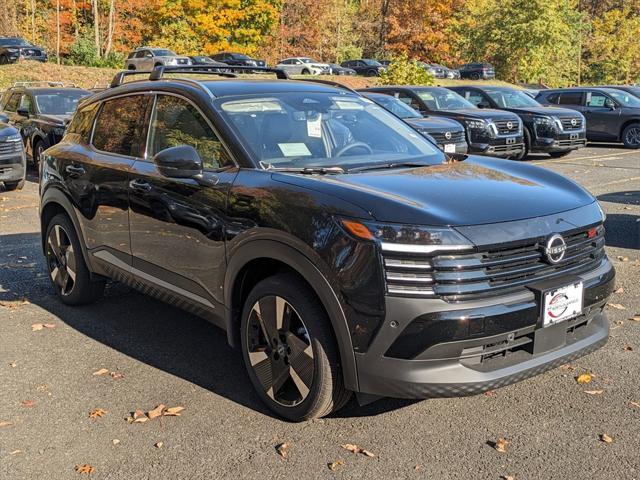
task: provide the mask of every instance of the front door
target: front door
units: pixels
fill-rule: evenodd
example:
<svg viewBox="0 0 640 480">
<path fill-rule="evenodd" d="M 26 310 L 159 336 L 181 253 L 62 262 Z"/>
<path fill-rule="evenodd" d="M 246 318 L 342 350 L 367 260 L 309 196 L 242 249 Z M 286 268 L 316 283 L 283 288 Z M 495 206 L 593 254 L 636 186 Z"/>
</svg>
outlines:
<svg viewBox="0 0 640 480">
<path fill-rule="evenodd" d="M 621 109 L 616 107 L 615 102 L 608 96 L 599 92 L 587 92 L 583 112 L 587 120 L 587 131 L 589 138 L 596 138 L 604 140 L 616 140 L 619 132 L 620 115 Z"/>
<path fill-rule="evenodd" d="M 131 237 L 134 269 L 144 273 L 149 281 L 158 285 L 194 305 L 214 314 L 214 320 L 222 315 L 222 287 L 226 265 L 225 242 L 226 211 L 228 192 L 238 171 L 226 150 L 219 140 L 211 125 L 197 107 L 187 99 L 170 94 L 157 94 L 150 122 L 146 159 L 135 162 L 129 186 Z M 162 175 L 153 161 L 153 156 L 164 149 L 179 145 L 191 145 L 199 152 L 204 164 L 203 178 L 198 180 L 189 178 L 170 178 Z"/>
</svg>

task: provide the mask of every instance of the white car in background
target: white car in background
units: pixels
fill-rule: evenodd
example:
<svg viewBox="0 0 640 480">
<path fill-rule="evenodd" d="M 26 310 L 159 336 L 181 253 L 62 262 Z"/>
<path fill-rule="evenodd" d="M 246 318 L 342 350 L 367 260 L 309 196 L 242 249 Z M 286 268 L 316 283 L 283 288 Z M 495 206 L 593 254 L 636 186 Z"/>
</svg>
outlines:
<svg viewBox="0 0 640 480">
<path fill-rule="evenodd" d="M 162 48 L 148 47 L 140 47 L 130 53 L 126 61 L 125 68 L 129 70 L 151 70 L 157 66 L 163 65 L 166 66 L 185 66 L 193 64 L 191 60 L 188 56 L 180 56 L 171 50 Z"/>
<path fill-rule="evenodd" d="M 279 68 L 285 71 L 289 74 L 298 75 L 312 74 L 314 75 L 329 74 L 331 70 L 329 64 L 317 62 L 308 57 L 294 57 L 281 60 L 276 66 L 275 68 Z"/>
</svg>

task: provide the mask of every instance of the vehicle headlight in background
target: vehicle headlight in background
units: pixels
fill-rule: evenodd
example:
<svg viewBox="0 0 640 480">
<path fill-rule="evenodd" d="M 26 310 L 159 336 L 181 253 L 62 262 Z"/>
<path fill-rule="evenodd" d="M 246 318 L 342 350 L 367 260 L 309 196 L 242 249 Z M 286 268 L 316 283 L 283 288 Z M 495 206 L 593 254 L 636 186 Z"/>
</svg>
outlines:
<svg viewBox="0 0 640 480">
<path fill-rule="evenodd" d="M 14 53 L 19 52 L 19 49 L 15 48 L 7 48 L 7 51 L 11 53 Z"/>
<path fill-rule="evenodd" d="M 539 137 L 553 137 L 558 131 L 562 129 L 559 119 L 546 116 L 535 116 L 533 120 L 536 131 Z"/>
<path fill-rule="evenodd" d="M 427 254 L 439 251 L 449 251 L 466 250 L 474 248 L 471 242 L 455 230 L 448 228 L 398 224 L 390 224 L 374 222 L 366 222 L 341 218 L 340 223 L 346 231 L 360 240 L 371 241 L 377 243 L 382 251 L 404 253 L 423 253 Z"/>
<path fill-rule="evenodd" d="M 21 141 L 22 139 L 21 135 L 18 133 L 10 135 L 0 136 L 0 142 L 14 142 Z"/>
<path fill-rule="evenodd" d="M 482 130 L 486 129 L 488 123 L 483 120 L 465 120 L 465 122 L 468 128 L 474 130 Z"/>
</svg>

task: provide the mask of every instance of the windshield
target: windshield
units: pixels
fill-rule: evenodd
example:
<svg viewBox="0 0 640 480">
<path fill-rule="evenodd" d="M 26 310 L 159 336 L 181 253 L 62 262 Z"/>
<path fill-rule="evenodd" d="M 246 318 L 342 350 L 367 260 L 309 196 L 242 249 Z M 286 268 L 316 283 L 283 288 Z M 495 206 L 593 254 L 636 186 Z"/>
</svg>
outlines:
<svg viewBox="0 0 640 480">
<path fill-rule="evenodd" d="M 304 63 L 308 64 L 312 63 L 316 63 L 313 59 L 309 58 L 300 58 L 300 60 Z"/>
<path fill-rule="evenodd" d="M 68 92 L 59 92 L 47 94 L 41 94 L 35 95 L 35 101 L 39 112 L 43 114 L 54 115 L 68 115 L 74 113 L 80 99 L 88 95 L 89 93 L 82 91 L 70 91 Z"/>
<path fill-rule="evenodd" d="M 537 107 L 541 106 L 538 102 L 525 93 L 517 90 L 506 90 L 492 91 L 485 91 L 498 106 L 498 108 L 512 108 L 533 107 Z"/>
<path fill-rule="evenodd" d="M 232 58 L 239 60 L 250 60 L 250 57 L 246 55 L 242 54 L 231 54 Z"/>
<path fill-rule="evenodd" d="M 449 90 L 442 88 L 435 88 L 428 90 L 420 90 L 416 91 L 417 94 L 430 110 L 438 111 L 439 110 L 450 110 L 475 109 L 476 107 L 458 94 Z"/>
<path fill-rule="evenodd" d="M 411 118 L 421 118 L 422 116 L 420 113 L 405 103 L 389 95 L 377 95 L 371 98 L 371 99 L 392 113 L 400 118 L 406 119 Z"/>
<path fill-rule="evenodd" d="M 154 55 L 157 56 L 176 56 L 176 53 L 170 50 L 166 49 L 156 49 L 152 50 Z"/>
<path fill-rule="evenodd" d="M 610 96 L 616 100 L 620 104 L 624 106 L 631 107 L 640 108 L 640 99 L 633 95 L 629 93 L 623 91 L 615 90 L 609 90 L 608 92 Z"/>
<path fill-rule="evenodd" d="M 33 45 L 23 39 L 17 38 L 3 38 L 5 39 L 0 39 L 0 45 L 7 46 L 30 46 Z"/>
<path fill-rule="evenodd" d="M 369 59 L 365 59 L 363 60 L 362 60 L 366 65 L 371 66 L 383 66 L 378 61 Z"/>
<path fill-rule="evenodd" d="M 223 98 L 214 101 L 214 105 L 231 126 L 244 145 L 248 147 L 264 168 L 290 168 L 339 167 L 346 169 L 366 165 L 407 162 L 418 162 L 426 164 L 440 164 L 444 159 L 443 153 L 402 121 L 368 99 L 347 94 L 307 92 L 289 92 L 272 95 L 247 95 L 231 99 Z"/>
</svg>

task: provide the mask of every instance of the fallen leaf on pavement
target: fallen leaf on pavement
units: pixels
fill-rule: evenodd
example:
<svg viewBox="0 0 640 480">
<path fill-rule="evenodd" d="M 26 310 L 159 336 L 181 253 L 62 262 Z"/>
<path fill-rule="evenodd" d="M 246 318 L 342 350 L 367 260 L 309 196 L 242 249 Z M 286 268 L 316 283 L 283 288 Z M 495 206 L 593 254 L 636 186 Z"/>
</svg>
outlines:
<svg viewBox="0 0 640 480">
<path fill-rule="evenodd" d="M 633 347 L 632 347 L 628 345 L 626 345 L 623 349 L 626 351 L 633 351 Z"/>
<path fill-rule="evenodd" d="M 640 408 L 640 403 L 632 401 L 631 400 L 630 405 L 631 405 L 637 408 Z"/>
<path fill-rule="evenodd" d="M 617 256 L 618 261 L 626 262 L 630 259 L 627 257 L 621 256 Z"/>
<path fill-rule="evenodd" d="M 586 384 L 590 383 L 593 377 L 592 375 L 588 373 L 584 373 L 575 378 L 578 384 Z"/>
<path fill-rule="evenodd" d="M 32 331 L 38 331 L 42 330 L 46 328 L 51 329 L 55 328 L 55 324 L 51 323 L 36 323 L 31 325 Z"/>
<path fill-rule="evenodd" d="M 501 453 L 506 453 L 507 451 L 507 446 L 510 442 L 504 438 L 500 438 L 495 442 L 494 446 L 495 450 Z"/>
<path fill-rule="evenodd" d="M 120 372 L 110 372 L 110 376 L 115 380 L 118 380 L 124 378 L 124 374 L 123 374 Z"/>
<path fill-rule="evenodd" d="M 604 433 L 600 435 L 600 440 L 603 442 L 608 444 L 613 443 L 614 439 L 612 437 L 605 433 Z"/>
<path fill-rule="evenodd" d="M 131 416 L 127 418 L 127 422 L 130 423 L 142 423 L 147 422 L 148 418 L 144 413 L 142 410 L 136 410 Z"/>
<path fill-rule="evenodd" d="M 623 291 L 625 291 L 623 287 L 620 287 L 613 292 L 615 294 L 621 294 L 625 292 Z"/>
<path fill-rule="evenodd" d="M 276 450 L 279 455 L 284 458 L 288 458 L 287 457 L 289 453 L 289 449 L 291 448 L 291 444 L 287 442 L 280 444 L 276 446 Z"/>
<path fill-rule="evenodd" d="M 163 442 L 158 442 L 154 444 L 154 447 L 158 448 L 162 448 L 163 444 Z"/>
<path fill-rule="evenodd" d="M 21 403 L 22 406 L 25 407 L 29 408 L 34 406 L 35 404 L 36 403 L 32 400 L 23 400 Z"/>
<path fill-rule="evenodd" d="M 102 368 L 98 370 L 92 373 L 94 374 L 91 375 L 97 376 L 104 375 L 110 372 L 109 371 L 109 370 L 105 368 Z"/>
<path fill-rule="evenodd" d="M 147 415 L 150 420 L 162 416 L 162 413 L 166 406 L 167 405 L 161 404 L 156 407 L 148 412 Z"/>
<path fill-rule="evenodd" d="M 9 426 L 12 425 L 12 422 L 4 421 L 0 421 L 0 428 L 3 427 Z"/>
<path fill-rule="evenodd" d="M 483 393 L 484 396 L 492 397 L 496 396 L 496 395 L 495 391 L 490 390 Z"/>
<path fill-rule="evenodd" d="M 20 453 L 22 453 L 22 450 L 15 450 L 11 452 L 10 451 L 10 455 L 14 455 Z"/>
<path fill-rule="evenodd" d="M 17 363 L 16 362 L 13 362 L 9 363 L 9 365 L 11 368 L 15 368 L 17 365 Z"/>
<path fill-rule="evenodd" d="M 623 305 L 616 303 L 607 303 L 607 307 L 608 306 L 615 309 L 620 310 L 626 310 L 626 306 L 625 308 Z"/>
<path fill-rule="evenodd" d="M 636 315 L 633 316 L 633 317 L 629 319 L 630 321 L 639 322 L 640 322 L 640 314 Z"/>
<path fill-rule="evenodd" d="M 95 472 L 95 467 L 92 466 L 88 464 L 83 464 L 81 465 L 76 465 L 74 468 L 77 473 L 82 474 L 89 474 L 89 475 Z"/>
<path fill-rule="evenodd" d="M 588 390 L 583 392 L 586 394 L 591 395 L 599 395 L 603 393 L 603 390 Z"/>
<path fill-rule="evenodd" d="M 163 411 L 163 416 L 180 416 L 182 411 L 186 408 L 181 406 L 177 406 L 175 407 L 170 407 Z"/>
<path fill-rule="evenodd" d="M 501 479 L 502 480 L 515 480 L 515 477 L 511 475 L 504 475 L 500 477 Z"/>
<path fill-rule="evenodd" d="M 565 365 L 561 365 L 559 368 L 564 370 L 568 370 L 570 371 L 575 370 L 576 367 L 572 366 L 574 365 L 567 364 L 563 364 Z"/>
<path fill-rule="evenodd" d="M 332 471 L 334 471 L 345 464 L 345 462 L 343 459 L 339 459 L 339 460 L 329 463 L 328 464 L 328 468 Z"/>
<path fill-rule="evenodd" d="M 352 444 L 345 444 L 341 447 L 355 454 L 362 454 L 368 457 L 376 457 L 374 456 L 376 455 L 371 452 L 356 445 Z"/>
<path fill-rule="evenodd" d="M 99 408 L 92 410 L 89 414 L 89 418 L 92 419 L 96 420 L 95 419 L 103 417 L 107 412 L 106 410 Z"/>
<path fill-rule="evenodd" d="M 118 439 L 113 439 L 112 442 L 113 445 L 117 445 L 120 444 L 120 440 Z"/>
<path fill-rule="evenodd" d="M 10 301 L 0 301 L 0 306 L 1 306 L 8 309 L 16 309 L 22 306 L 31 303 L 25 298 L 24 298 L 20 300 Z"/>
</svg>

